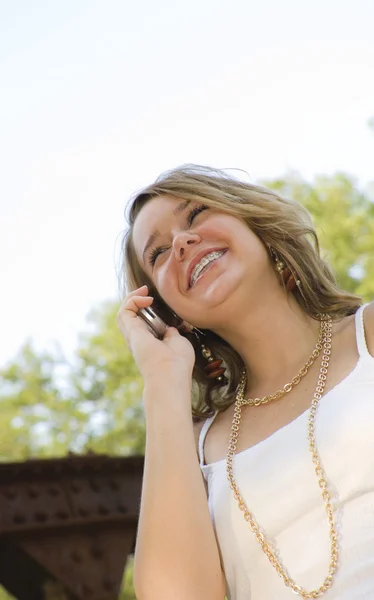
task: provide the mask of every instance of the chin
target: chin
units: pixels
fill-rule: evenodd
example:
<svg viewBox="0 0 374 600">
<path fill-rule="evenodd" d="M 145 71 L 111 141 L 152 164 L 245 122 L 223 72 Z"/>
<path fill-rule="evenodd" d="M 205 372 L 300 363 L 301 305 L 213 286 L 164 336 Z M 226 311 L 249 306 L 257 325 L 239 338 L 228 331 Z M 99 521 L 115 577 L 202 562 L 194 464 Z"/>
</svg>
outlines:
<svg viewBox="0 0 374 600">
<path fill-rule="evenodd" d="M 222 307 L 234 301 L 234 297 L 240 285 L 240 281 L 236 276 L 235 278 L 226 273 L 220 276 L 207 286 L 201 286 L 201 290 L 196 288 L 194 297 L 194 301 L 200 304 L 202 310 L 206 310 L 209 311 L 216 307 Z"/>
</svg>

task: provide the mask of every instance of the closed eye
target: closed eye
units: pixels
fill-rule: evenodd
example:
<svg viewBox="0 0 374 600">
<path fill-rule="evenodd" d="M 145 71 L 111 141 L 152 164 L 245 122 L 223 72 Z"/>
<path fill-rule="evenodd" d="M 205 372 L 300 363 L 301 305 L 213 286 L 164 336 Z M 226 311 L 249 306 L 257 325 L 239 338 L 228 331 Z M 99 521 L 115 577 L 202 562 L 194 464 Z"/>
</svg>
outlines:
<svg viewBox="0 0 374 600">
<path fill-rule="evenodd" d="M 168 247 L 156 247 L 150 252 L 148 261 L 151 266 L 155 266 L 154 265 L 159 254 L 161 254 L 161 252 L 168 249 Z"/>
<path fill-rule="evenodd" d="M 186 219 L 189 227 L 191 226 L 195 217 L 203 211 L 209 208 L 208 206 L 204 205 L 200 205 L 195 207 L 190 211 L 188 213 Z M 169 248 L 165 246 L 160 246 L 155 248 L 150 252 L 148 260 L 149 264 L 153 267 L 156 261 L 158 256 L 163 252 Z"/>
<path fill-rule="evenodd" d="M 190 211 L 187 216 L 187 222 L 190 227 L 195 217 L 201 212 L 209 208 L 208 206 L 204 205 L 199 205 Z"/>
</svg>

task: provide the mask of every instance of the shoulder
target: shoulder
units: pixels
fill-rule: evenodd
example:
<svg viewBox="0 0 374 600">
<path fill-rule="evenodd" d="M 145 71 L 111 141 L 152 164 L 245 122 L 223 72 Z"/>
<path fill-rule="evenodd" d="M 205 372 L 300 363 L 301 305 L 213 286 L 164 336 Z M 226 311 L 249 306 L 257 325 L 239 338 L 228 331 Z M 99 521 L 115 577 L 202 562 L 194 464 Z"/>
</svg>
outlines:
<svg viewBox="0 0 374 600">
<path fill-rule="evenodd" d="M 374 301 L 367 305 L 364 311 L 364 317 L 365 335 L 368 348 L 371 355 L 374 356 Z"/>
</svg>

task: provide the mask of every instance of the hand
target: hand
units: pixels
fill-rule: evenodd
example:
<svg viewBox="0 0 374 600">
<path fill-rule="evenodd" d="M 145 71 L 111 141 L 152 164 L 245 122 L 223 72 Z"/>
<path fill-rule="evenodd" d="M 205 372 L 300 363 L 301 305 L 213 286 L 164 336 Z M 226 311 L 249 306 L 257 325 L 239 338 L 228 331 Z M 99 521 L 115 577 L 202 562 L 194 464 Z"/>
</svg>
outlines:
<svg viewBox="0 0 374 600">
<path fill-rule="evenodd" d="M 118 327 L 121 332 L 142 376 L 145 381 L 165 378 L 165 375 L 169 377 L 173 374 L 191 379 L 195 358 L 194 348 L 187 339 L 180 335 L 177 329 L 173 327 L 168 328 L 163 340 L 158 340 L 148 329 L 145 323 L 136 314 L 139 309 L 151 306 L 153 298 L 147 295 L 148 291 L 147 285 L 128 293 L 117 314 Z"/>
</svg>

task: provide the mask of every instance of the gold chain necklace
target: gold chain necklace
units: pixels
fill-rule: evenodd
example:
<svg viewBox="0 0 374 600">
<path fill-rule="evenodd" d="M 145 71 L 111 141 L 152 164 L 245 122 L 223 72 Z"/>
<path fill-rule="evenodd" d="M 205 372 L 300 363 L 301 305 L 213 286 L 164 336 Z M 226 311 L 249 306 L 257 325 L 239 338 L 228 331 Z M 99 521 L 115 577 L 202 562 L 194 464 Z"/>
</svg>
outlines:
<svg viewBox="0 0 374 600">
<path fill-rule="evenodd" d="M 250 398 L 241 400 L 241 406 L 245 405 L 250 406 L 259 406 L 280 398 L 291 391 L 295 385 L 297 385 L 306 374 L 311 366 L 319 355 L 323 347 L 322 344 L 324 336 L 324 328 L 323 321 L 321 321 L 319 336 L 316 346 L 307 362 L 302 367 L 297 375 L 293 378 L 291 382 L 286 384 L 283 388 L 272 394 L 264 396 L 263 398 Z"/>
<path fill-rule="evenodd" d="M 319 485 L 322 491 L 322 498 L 324 502 L 329 524 L 329 533 L 331 545 L 330 558 L 328 573 L 320 587 L 316 590 L 308 591 L 296 584 L 294 580 L 288 575 L 285 569 L 276 556 L 272 547 L 252 515 L 248 510 L 236 484 L 233 472 L 233 462 L 238 439 L 241 415 L 241 407 L 247 403 L 244 397 L 246 382 L 246 372 L 243 370 L 236 397 L 235 408 L 231 431 L 228 453 L 226 459 L 227 475 L 235 498 L 238 502 L 239 509 L 244 513 L 244 518 L 248 523 L 263 551 L 287 587 L 291 588 L 294 593 L 304 598 L 316 598 L 320 596 L 330 588 L 333 582 L 333 578 L 338 566 L 338 553 L 337 534 L 331 497 L 316 447 L 315 434 L 315 419 L 318 405 L 323 393 L 326 382 L 331 352 L 332 324 L 330 315 L 321 314 L 322 345 L 322 361 L 315 393 L 311 404 L 308 422 L 308 435 L 309 445 Z"/>
</svg>

